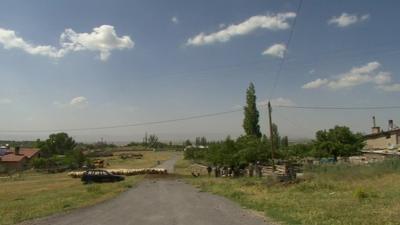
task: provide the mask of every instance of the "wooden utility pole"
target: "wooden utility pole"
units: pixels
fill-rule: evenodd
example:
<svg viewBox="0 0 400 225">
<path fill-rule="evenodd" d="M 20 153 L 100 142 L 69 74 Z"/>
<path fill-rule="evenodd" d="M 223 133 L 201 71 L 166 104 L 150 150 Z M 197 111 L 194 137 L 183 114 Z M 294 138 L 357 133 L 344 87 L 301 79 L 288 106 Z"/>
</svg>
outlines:
<svg viewBox="0 0 400 225">
<path fill-rule="evenodd" d="M 271 154 L 272 166 L 273 172 L 275 171 L 274 154 L 274 149 L 275 151 L 274 147 L 275 147 L 274 143 L 274 139 L 273 136 L 274 138 L 272 123 L 272 115 L 271 117 L 272 112 L 272 108 L 270 102 L 268 102 L 268 108 L 269 122 L 270 134 L 271 150 Z"/>
</svg>

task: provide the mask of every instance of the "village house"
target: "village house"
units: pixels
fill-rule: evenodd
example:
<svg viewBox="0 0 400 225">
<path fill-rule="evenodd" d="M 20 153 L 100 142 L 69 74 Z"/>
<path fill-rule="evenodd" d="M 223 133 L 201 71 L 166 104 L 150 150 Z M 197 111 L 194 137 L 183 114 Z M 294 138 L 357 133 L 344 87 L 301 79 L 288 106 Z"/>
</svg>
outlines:
<svg viewBox="0 0 400 225">
<path fill-rule="evenodd" d="M 400 157 L 400 128 L 394 125 L 393 120 L 388 120 L 388 129 L 385 131 L 376 125 L 375 117 L 373 117 L 373 125 L 371 134 L 364 135 L 365 145 L 362 151 L 363 154 L 360 156 L 355 156 L 349 157 L 349 161 L 354 164 L 361 164 L 374 162 L 378 162 L 384 160 L 388 158 Z"/>
<path fill-rule="evenodd" d="M 27 169 L 30 165 L 30 161 L 35 158 L 40 156 L 39 149 L 31 148 L 25 148 L 15 147 L 13 152 L 8 149 L 6 150 L 5 151 L 3 147 L 1 152 L 0 150 L 0 166 L 2 166 L 7 169 L 12 170 L 22 170 Z"/>
<path fill-rule="evenodd" d="M 384 131 L 378 126 L 376 126 L 375 117 L 373 117 L 373 122 L 372 133 L 364 136 L 366 141 L 365 150 L 399 150 L 400 144 L 400 128 L 394 125 L 393 120 L 389 120 L 388 123 L 388 130 Z"/>
</svg>

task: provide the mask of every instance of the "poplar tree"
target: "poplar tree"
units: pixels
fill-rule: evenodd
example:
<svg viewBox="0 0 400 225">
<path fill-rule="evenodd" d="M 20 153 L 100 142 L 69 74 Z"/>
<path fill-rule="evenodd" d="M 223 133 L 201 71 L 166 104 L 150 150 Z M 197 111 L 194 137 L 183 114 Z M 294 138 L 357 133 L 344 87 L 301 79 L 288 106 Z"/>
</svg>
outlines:
<svg viewBox="0 0 400 225">
<path fill-rule="evenodd" d="M 244 116 L 243 127 L 245 131 L 246 135 L 253 136 L 260 138 L 261 136 L 260 127 L 258 123 L 259 121 L 259 113 L 257 109 L 256 103 L 256 99 L 255 88 L 253 83 L 250 83 L 246 93 L 246 105 L 244 108 Z"/>
</svg>

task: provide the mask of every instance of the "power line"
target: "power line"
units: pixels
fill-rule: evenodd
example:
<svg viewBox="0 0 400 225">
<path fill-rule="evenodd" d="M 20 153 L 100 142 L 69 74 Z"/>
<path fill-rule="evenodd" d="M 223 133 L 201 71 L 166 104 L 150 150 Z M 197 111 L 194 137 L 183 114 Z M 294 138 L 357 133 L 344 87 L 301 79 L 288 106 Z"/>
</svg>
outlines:
<svg viewBox="0 0 400 225">
<path fill-rule="evenodd" d="M 400 109 L 400 106 L 363 106 L 357 107 L 337 106 L 297 106 L 279 105 L 275 105 L 274 107 L 278 108 L 297 109 L 301 109 L 320 110 L 365 110 L 384 109 Z"/>
<path fill-rule="evenodd" d="M 277 85 L 280 75 L 287 57 L 285 56 L 288 54 L 286 54 L 290 46 L 290 45 L 294 32 L 298 16 L 299 16 L 299 12 L 300 12 L 303 1 L 304 0 L 300 0 L 298 6 L 296 13 L 296 16 L 293 21 L 292 28 L 289 35 L 286 45 L 286 49 L 283 53 L 283 56 L 278 68 L 275 79 L 273 84 L 271 93 L 270 98 L 272 98 L 274 94 L 275 89 Z"/>
<path fill-rule="evenodd" d="M 0 133 L 39 133 L 52 132 L 56 132 L 65 131 L 63 132 L 72 131 L 81 131 L 98 130 L 111 129 L 120 128 L 133 127 L 149 125 L 156 125 L 160 124 L 171 123 L 180 121 L 184 121 L 203 118 L 212 117 L 228 114 L 230 114 L 243 111 L 243 108 L 239 109 L 221 112 L 198 115 L 191 116 L 173 119 L 165 120 L 153 121 L 136 123 L 120 125 L 101 126 L 97 127 L 76 128 L 56 129 L 31 130 L 0 130 Z"/>
<path fill-rule="evenodd" d="M 197 115 L 165 120 L 152 121 L 126 124 L 103 126 L 94 127 L 74 128 L 50 129 L 30 130 L 26 129 L 16 130 L 0 130 L 0 133 L 35 133 L 56 132 L 65 131 L 63 132 L 74 131 L 83 131 L 98 130 L 111 129 L 122 128 L 143 126 L 150 125 L 155 125 L 191 120 L 212 117 L 235 113 L 243 111 L 243 107 L 239 109 L 205 114 Z M 293 109 L 318 110 L 367 110 L 400 109 L 400 106 L 363 106 L 357 107 L 335 106 L 299 106 L 277 105 L 273 105 L 274 108 Z M 266 104 L 259 104 L 258 107 L 266 107 Z"/>
</svg>

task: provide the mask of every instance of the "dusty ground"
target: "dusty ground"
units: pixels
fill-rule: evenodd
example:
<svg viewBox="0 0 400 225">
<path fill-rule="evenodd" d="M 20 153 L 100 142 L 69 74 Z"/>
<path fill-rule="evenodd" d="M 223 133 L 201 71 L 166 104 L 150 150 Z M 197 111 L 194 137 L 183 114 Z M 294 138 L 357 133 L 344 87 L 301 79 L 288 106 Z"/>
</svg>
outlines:
<svg viewBox="0 0 400 225">
<path fill-rule="evenodd" d="M 54 216 L 34 221 L 24 223 L 24 225 L 111 225 L 128 225 L 132 224 L 141 225 L 249 225 L 260 225 L 265 223 L 263 218 L 243 209 L 238 205 L 222 197 L 199 191 L 190 185 L 175 179 L 150 179 L 143 182 L 136 187 L 127 191 L 113 199 L 91 207 L 75 210 L 69 213 Z M 159 166 L 165 168 L 171 173 L 174 165 L 178 157 L 177 156 Z"/>
</svg>

